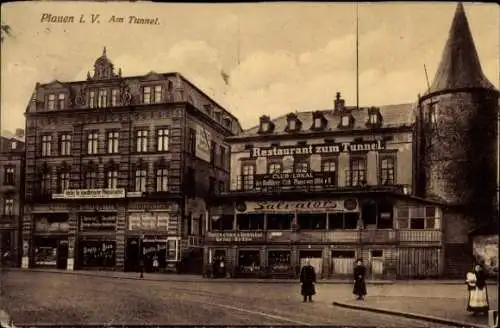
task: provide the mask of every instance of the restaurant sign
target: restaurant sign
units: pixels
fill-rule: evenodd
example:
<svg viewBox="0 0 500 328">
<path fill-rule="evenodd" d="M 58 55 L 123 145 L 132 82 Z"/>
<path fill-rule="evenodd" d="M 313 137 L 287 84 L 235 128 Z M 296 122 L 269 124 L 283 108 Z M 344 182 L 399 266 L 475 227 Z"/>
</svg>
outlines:
<svg viewBox="0 0 500 328">
<path fill-rule="evenodd" d="M 116 226 L 116 222 L 117 220 L 116 216 L 86 215 L 81 215 L 80 218 L 80 226 L 81 230 L 115 230 Z"/>
<path fill-rule="evenodd" d="M 260 242 L 264 241 L 264 232 L 208 232 L 206 236 L 207 236 L 208 241 L 219 242 L 217 243 L 249 242 Z"/>
<path fill-rule="evenodd" d="M 53 194 L 52 197 L 54 199 L 102 199 L 125 198 L 125 188 L 119 188 L 117 189 L 70 189 L 64 190 L 63 194 Z"/>
<path fill-rule="evenodd" d="M 284 213 L 307 212 L 349 212 L 358 210 L 357 199 L 347 199 L 345 200 L 318 200 L 296 201 L 274 201 L 252 202 L 251 201 L 236 203 L 236 209 L 238 213 L 263 213 L 267 212 L 274 213 L 279 212 Z"/>
<path fill-rule="evenodd" d="M 167 214 L 156 215 L 154 214 L 138 214 L 134 215 L 129 215 L 129 230 L 134 231 L 134 230 L 149 231 L 166 231 L 168 227 L 169 215 Z"/>
<path fill-rule="evenodd" d="M 316 186 L 331 186 L 336 185 L 336 177 L 335 173 L 329 172 L 306 172 L 302 173 L 283 173 L 265 174 L 255 175 L 254 178 L 256 188 L 277 187 L 293 187 Z"/>
<path fill-rule="evenodd" d="M 326 154 L 335 154 L 343 152 L 357 152 L 376 151 L 385 150 L 385 142 L 381 140 L 375 140 L 377 141 L 359 142 L 348 142 L 327 144 L 296 146 L 263 147 L 253 147 L 250 152 L 251 157 L 255 158 L 259 157 L 280 156 L 308 155 L 319 154 L 319 155 Z"/>
</svg>

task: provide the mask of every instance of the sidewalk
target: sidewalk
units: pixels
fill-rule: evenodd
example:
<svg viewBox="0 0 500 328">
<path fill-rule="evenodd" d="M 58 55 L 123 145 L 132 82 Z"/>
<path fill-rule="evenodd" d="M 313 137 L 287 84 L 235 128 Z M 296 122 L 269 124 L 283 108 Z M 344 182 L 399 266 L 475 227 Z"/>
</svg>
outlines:
<svg viewBox="0 0 500 328">
<path fill-rule="evenodd" d="M 426 297 L 402 297 L 380 296 L 372 297 L 368 296 L 365 301 L 347 300 L 333 302 L 333 305 L 348 308 L 400 316 L 418 319 L 421 319 L 439 324 L 445 324 L 460 327 L 473 327 L 484 328 L 488 327 L 488 316 L 473 316 L 466 311 L 466 307 L 467 297 L 462 298 Z M 489 293 L 490 309 L 498 309 L 498 296 L 496 288 L 490 288 Z"/>
<path fill-rule="evenodd" d="M 200 275 L 189 274 L 159 273 L 144 273 L 144 278 L 140 278 L 139 272 L 105 271 L 77 270 L 72 271 L 53 269 L 30 269 L 10 268 L 9 271 L 16 272 L 38 272 L 64 274 L 105 277 L 121 279 L 146 280 L 157 281 L 189 282 L 212 283 L 283 283 L 297 284 L 298 279 L 270 279 L 248 278 L 220 278 L 216 279 L 206 278 Z M 412 285 L 444 284 L 449 285 L 464 285 L 464 280 L 367 280 L 367 284 L 372 285 L 390 285 L 394 284 L 403 285 L 407 284 Z M 350 284 L 353 282 L 349 279 L 320 279 L 317 284 Z M 488 285 L 496 285 L 498 281 L 489 281 Z"/>
</svg>

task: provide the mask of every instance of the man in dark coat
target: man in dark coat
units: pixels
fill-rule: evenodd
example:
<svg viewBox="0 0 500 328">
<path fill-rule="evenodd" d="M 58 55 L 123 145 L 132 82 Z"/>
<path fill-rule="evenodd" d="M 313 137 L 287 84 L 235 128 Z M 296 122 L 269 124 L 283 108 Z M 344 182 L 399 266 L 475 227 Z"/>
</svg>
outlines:
<svg viewBox="0 0 500 328">
<path fill-rule="evenodd" d="M 353 294 L 357 295 L 357 300 L 363 300 L 364 297 L 367 293 L 365 279 L 366 273 L 366 269 L 364 265 L 363 264 L 361 259 L 356 260 L 356 265 L 354 269 L 354 283 Z"/>
<path fill-rule="evenodd" d="M 307 300 L 312 303 L 312 297 L 315 293 L 316 274 L 314 268 L 310 264 L 311 261 L 307 260 L 306 265 L 302 269 L 300 274 L 301 290 L 301 294 L 303 297 L 303 302 L 307 302 Z"/>
</svg>

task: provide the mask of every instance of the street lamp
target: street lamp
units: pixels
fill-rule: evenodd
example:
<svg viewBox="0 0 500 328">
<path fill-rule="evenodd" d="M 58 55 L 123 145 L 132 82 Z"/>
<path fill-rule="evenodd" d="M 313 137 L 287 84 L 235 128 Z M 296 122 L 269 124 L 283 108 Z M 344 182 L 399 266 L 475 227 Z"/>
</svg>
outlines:
<svg viewBox="0 0 500 328">
<path fill-rule="evenodd" d="M 143 271 L 144 273 L 144 259 L 143 244 L 144 234 L 141 234 L 139 240 L 139 256 L 140 274 L 140 278 L 143 278 L 144 276 Z"/>
</svg>

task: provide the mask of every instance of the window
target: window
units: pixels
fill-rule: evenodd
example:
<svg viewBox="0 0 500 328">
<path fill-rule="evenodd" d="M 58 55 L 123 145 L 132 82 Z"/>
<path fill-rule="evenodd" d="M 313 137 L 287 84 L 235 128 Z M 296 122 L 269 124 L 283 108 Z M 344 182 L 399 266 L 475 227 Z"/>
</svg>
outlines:
<svg viewBox="0 0 500 328">
<path fill-rule="evenodd" d="M 220 167 L 224 168 L 225 170 L 226 166 L 226 150 L 224 146 L 220 145 L 219 148 L 219 161 Z"/>
<path fill-rule="evenodd" d="M 196 130 L 192 128 L 190 128 L 189 135 L 189 140 L 188 149 L 191 154 L 195 154 L 196 148 Z"/>
<path fill-rule="evenodd" d="M 210 162 L 211 164 L 215 164 L 216 163 L 217 149 L 217 144 L 213 141 L 211 141 L 211 151 Z"/>
<path fill-rule="evenodd" d="M 218 184 L 218 192 L 220 192 L 221 193 L 226 191 L 226 183 L 223 181 L 219 181 Z"/>
<path fill-rule="evenodd" d="M 143 88 L 143 103 L 146 104 L 150 104 L 151 102 L 151 87 L 148 86 Z"/>
<path fill-rule="evenodd" d="M 343 115 L 345 116 L 342 116 L 341 122 L 341 126 L 344 127 L 348 127 L 350 124 L 350 117 L 347 115 Z"/>
<path fill-rule="evenodd" d="M 260 251 L 258 250 L 239 250 L 238 255 L 238 270 L 243 273 L 249 272 L 247 273 L 249 273 L 257 271 L 260 269 Z"/>
<path fill-rule="evenodd" d="M 215 120 L 218 122 L 220 122 L 222 117 L 222 113 L 220 111 L 216 111 L 214 112 Z"/>
<path fill-rule="evenodd" d="M 111 106 L 115 107 L 118 106 L 119 102 L 119 89 L 112 89 L 111 96 Z"/>
<path fill-rule="evenodd" d="M 11 149 L 15 150 L 16 148 L 17 150 L 17 142 L 15 141 L 14 140 L 11 144 Z"/>
<path fill-rule="evenodd" d="M 13 167 L 7 167 L 5 168 L 4 177 L 4 184 L 7 185 L 14 185 L 15 183 L 15 168 Z"/>
<path fill-rule="evenodd" d="M 98 102 L 98 106 L 99 108 L 106 107 L 107 105 L 107 90 L 105 89 L 100 89 L 99 92 Z"/>
<path fill-rule="evenodd" d="M 430 123 L 435 124 L 437 123 L 438 111 L 438 104 L 436 103 L 431 103 L 429 109 L 429 117 Z"/>
<path fill-rule="evenodd" d="M 165 168 L 158 168 L 156 171 L 156 191 L 159 192 L 167 192 L 168 190 L 168 170 Z"/>
<path fill-rule="evenodd" d="M 49 94 L 48 97 L 47 109 L 50 110 L 54 110 L 55 108 L 55 94 Z"/>
<path fill-rule="evenodd" d="M 161 151 L 160 152 L 169 150 L 169 130 L 166 128 L 161 128 L 157 130 L 157 151 Z"/>
<path fill-rule="evenodd" d="M 262 122 L 261 125 L 261 131 L 264 132 L 268 132 L 269 130 L 269 123 L 267 122 Z"/>
<path fill-rule="evenodd" d="M 296 160 L 294 164 L 294 172 L 299 173 L 301 173 L 308 172 L 309 168 L 309 164 L 308 164 L 307 160 Z"/>
<path fill-rule="evenodd" d="M 241 180 L 242 184 L 240 187 L 244 190 L 252 190 L 254 187 L 254 180 L 255 166 L 253 165 L 248 165 L 248 164 L 242 166 L 242 175 Z"/>
<path fill-rule="evenodd" d="M 93 189 L 97 188 L 97 172 L 90 170 L 85 173 L 85 188 L 89 189 Z"/>
<path fill-rule="evenodd" d="M 336 172 L 336 161 L 332 160 L 325 160 L 322 164 L 322 171 L 325 172 Z"/>
<path fill-rule="evenodd" d="M 161 103 L 162 99 L 162 86 L 160 85 L 156 85 L 154 88 L 154 103 Z"/>
<path fill-rule="evenodd" d="M 118 153 L 119 151 L 119 132 L 117 131 L 111 131 L 107 133 L 107 152 L 111 154 L 114 153 Z"/>
<path fill-rule="evenodd" d="M 224 121 L 224 126 L 229 129 L 231 129 L 231 120 L 228 118 L 226 118 L 222 121 Z"/>
<path fill-rule="evenodd" d="M 282 164 L 280 163 L 270 163 L 268 166 L 268 173 L 270 174 L 277 173 L 281 173 L 282 171 Z"/>
<path fill-rule="evenodd" d="M 271 272 L 287 272 L 290 270 L 291 266 L 291 251 L 285 250 L 287 251 L 269 251 L 268 256 L 268 262 Z"/>
<path fill-rule="evenodd" d="M 116 189 L 118 184 L 118 171 L 114 169 L 108 169 L 106 173 L 105 188 L 108 189 Z"/>
<path fill-rule="evenodd" d="M 148 148 L 148 130 L 139 130 L 137 131 L 136 132 L 136 151 L 139 152 L 147 152 Z"/>
<path fill-rule="evenodd" d="M 8 196 L 7 195 L 4 199 L 4 215 L 13 215 L 14 211 L 14 200 L 12 197 Z"/>
<path fill-rule="evenodd" d="M 147 173 L 145 169 L 137 169 L 135 172 L 135 191 L 140 192 L 146 192 L 146 188 L 147 178 L 146 179 Z"/>
<path fill-rule="evenodd" d="M 97 154 L 98 152 L 98 133 L 96 132 L 89 132 L 87 135 L 87 154 Z"/>
<path fill-rule="evenodd" d="M 272 230 L 289 230 L 291 229 L 291 225 L 294 217 L 294 214 L 290 213 L 282 213 L 278 214 L 271 213 L 267 214 L 267 229 Z"/>
<path fill-rule="evenodd" d="M 375 125 L 378 124 L 378 115 L 375 113 L 371 113 L 369 116 L 369 124 Z"/>
<path fill-rule="evenodd" d="M 71 146 L 72 138 L 71 134 L 62 134 L 60 137 L 60 155 L 63 156 L 69 156 L 71 153 Z"/>
<path fill-rule="evenodd" d="M 50 135 L 45 135 L 43 136 L 42 137 L 42 156 L 51 156 L 51 152 L 52 136 Z"/>
<path fill-rule="evenodd" d="M 359 212 L 340 212 L 336 213 L 328 213 L 328 222 L 329 230 L 348 230 L 357 229 L 360 216 Z"/>
<path fill-rule="evenodd" d="M 68 189 L 69 189 L 70 176 L 69 172 L 60 172 L 58 175 L 58 185 L 57 183 L 58 192 L 63 192 Z"/>
<path fill-rule="evenodd" d="M 325 213 L 298 213 L 297 215 L 297 219 L 300 229 L 309 230 L 322 230 L 326 229 L 327 214 Z"/>
<path fill-rule="evenodd" d="M 178 259 L 178 240 L 172 239 L 168 239 L 167 242 L 166 261 L 177 261 Z"/>
<path fill-rule="evenodd" d="M 380 183 L 383 185 L 391 185 L 395 183 L 395 173 L 394 175 L 395 159 L 392 157 L 384 157 L 381 159 L 380 172 Z"/>
<path fill-rule="evenodd" d="M 236 217 L 237 226 L 237 230 L 263 230 L 264 228 L 264 214 L 237 214 Z"/>
<path fill-rule="evenodd" d="M 336 163 L 337 163 L 335 159 L 324 159 L 322 163 L 322 172 L 328 172 L 326 185 L 333 185 L 333 186 L 337 185 L 337 176 L 336 167 L 337 167 Z"/>
<path fill-rule="evenodd" d="M 65 107 L 65 94 L 63 93 L 59 93 L 58 96 L 58 109 L 64 109 Z"/>
<path fill-rule="evenodd" d="M 316 117 L 314 120 L 314 128 L 321 128 L 323 122 L 322 121 L 321 117 Z"/>
<path fill-rule="evenodd" d="M 232 214 L 223 214 L 219 216 L 212 216 L 211 219 L 211 230 L 213 231 L 228 230 L 232 230 L 234 229 L 233 225 L 234 221 L 234 215 Z"/>
<path fill-rule="evenodd" d="M 40 190 L 43 195 L 47 195 L 50 194 L 51 188 L 52 177 L 50 173 L 48 172 L 44 172 L 43 174 L 42 172 L 40 183 L 41 190 Z"/>
<path fill-rule="evenodd" d="M 96 101 L 95 96 L 95 92 L 96 91 L 93 90 L 89 91 L 89 106 L 90 108 L 94 108 L 95 106 Z"/>
<path fill-rule="evenodd" d="M 366 160 L 363 158 L 351 158 L 350 163 L 350 171 L 348 175 L 348 180 L 349 180 L 347 184 L 349 186 L 356 186 L 365 185 L 366 183 Z"/>
<path fill-rule="evenodd" d="M 398 225 L 399 229 L 439 229 L 440 227 L 439 213 L 436 207 L 432 206 L 410 206 L 406 207 L 399 207 L 396 212 Z"/>
<path fill-rule="evenodd" d="M 295 119 L 292 119 L 288 121 L 288 128 L 290 131 L 294 131 L 296 129 L 297 125 L 296 123 L 297 123 Z"/>
</svg>

